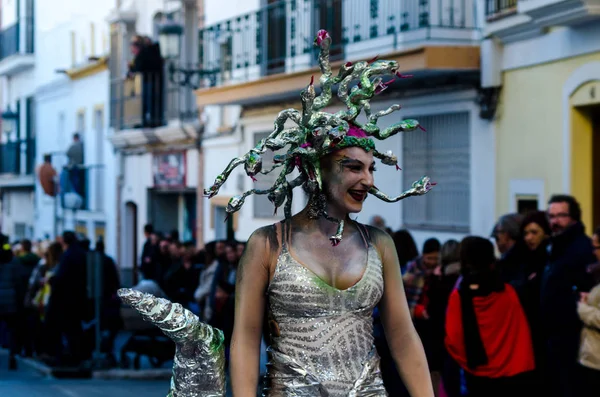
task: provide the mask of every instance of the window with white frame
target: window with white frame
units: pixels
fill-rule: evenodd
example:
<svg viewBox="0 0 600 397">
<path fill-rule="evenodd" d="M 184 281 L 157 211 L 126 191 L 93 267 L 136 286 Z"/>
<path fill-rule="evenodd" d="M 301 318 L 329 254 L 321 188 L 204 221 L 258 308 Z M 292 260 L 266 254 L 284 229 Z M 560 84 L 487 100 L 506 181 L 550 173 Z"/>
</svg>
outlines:
<svg viewBox="0 0 600 397">
<path fill-rule="evenodd" d="M 94 124 L 96 139 L 96 161 L 95 168 L 90 173 L 94 181 L 94 201 L 95 199 L 94 208 L 97 211 L 104 211 L 104 165 L 104 112 L 103 108 L 97 108 L 94 112 Z"/>
<path fill-rule="evenodd" d="M 80 135 L 80 139 L 82 140 L 84 139 L 85 125 L 85 110 L 81 110 L 77 112 L 76 125 L 76 130 Z"/>
<path fill-rule="evenodd" d="M 283 207 L 279 207 L 277 217 L 274 213 L 274 206 L 268 199 L 266 195 L 254 195 L 254 205 L 254 218 L 275 218 L 283 216 Z M 254 177 L 258 180 L 252 184 L 254 189 L 268 189 L 272 187 L 279 174 L 280 168 L 279 168 L 266 175 L 259 174 Z M 272 168 L 274 154 L 279 154 L 283 153 L 288 149 L 284 148 L 274 153 L 268 149 L 262 156 L 262 170 L 267 170 Z M 267 137 L 270 133 L 264 132 L 266 133 L 256 133 L 254 136 L 254 145 L 256 145 L 263 139 Z"/>
<path fill-rule="evenodd" d="M 402 209 L 404 226 L 408 228 L 468 232 L 470 223 L 470 125 L 468 112 L 454 113 L 414 117 L 428 130 L 424 132 L 419 130 L 403 134 L 403 188 L 408 189 L 413 182 L 426 175 L 439 184 L 425 196 L 413 197 L 403 200 Z"/>
</svg>

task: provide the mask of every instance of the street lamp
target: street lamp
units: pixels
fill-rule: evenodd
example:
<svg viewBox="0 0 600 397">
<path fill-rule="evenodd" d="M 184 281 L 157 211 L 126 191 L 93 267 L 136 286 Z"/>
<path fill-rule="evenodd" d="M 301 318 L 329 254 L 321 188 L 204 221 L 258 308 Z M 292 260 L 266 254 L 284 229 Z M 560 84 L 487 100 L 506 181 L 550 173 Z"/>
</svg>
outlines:
<svg viewBox="0 0 600 397">
<path fill-rule="evenodd" d="M 2 129 L 5 134 L 9 135 L 16 130 L 17 122 L 20 115 L 16 112 L 11 111 L 10 104 L 6 110 L 1 113 L 1 117 L 3 121 L 2 124 Z"/>
<path fill-rule="evenodd" d="M 184 33 L 184 29 L 182 25 L 169 18 L 159 27 L 159 40 L 161 55 L 164 59 L 169 61 L 168 71 L 169 81 L 173 84 L 175 84 L 195 90 L 203 86 L 202 79 L 206 77 L 210 77 L 210 85 L 213 86 L 216 84 L 216 74 L 219 70 L 186 69 L 176 66 L 176 60 L 179 59 L 181 50 L 181 38 Z"/>
<path fill-rule="evenodd" d="M 162 57 L 166 59 L 174 59 L 179 58 L 180 55 L 181 39 L 184 29 L 182 25 L 175 22 L 169 18 L 165 23 L 160 26 L 159 31 L 159 43 Z"/>
</svg>

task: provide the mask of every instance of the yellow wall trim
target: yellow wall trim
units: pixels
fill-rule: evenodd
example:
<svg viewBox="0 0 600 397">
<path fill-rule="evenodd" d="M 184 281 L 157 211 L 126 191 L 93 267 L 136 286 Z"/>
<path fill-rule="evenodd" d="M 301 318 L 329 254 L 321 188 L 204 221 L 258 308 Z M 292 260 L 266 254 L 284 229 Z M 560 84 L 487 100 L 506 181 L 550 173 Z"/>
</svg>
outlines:
<svg viewBox="0 0 600 397">
<path fill-rule="evenodd" d="M 286 92 L 298 92 L 306 87 L 312 76 L 318 76 L 320 70 L 317 66 L 303 70 L 289 73 L 283 73 L 262 77 L 257 80 L 235 84 L 204 88 L 196 90 L 196 101 L 198 106 L 215 105 L 221 105 L 231 103 L 236 103 L 253 98 L 258 98 Z M 457 71 L 480 70 L 480 46 L 424 46 L 408 50 L 392 52 L 381 56 L 380 59 L 394 60 L 399 63 L 401 72 L 407 72 L 423 70 L 453 70 Z M 338 61 L 330 64 L 335 71 L 341 66 L 343 61 Z"/>
<path fill-rule="evenodd" d="M 105 56 L 95 61 L 80 67 L 73 68 L 66 71 L 66 73 L 71 80 L 76 80 L 91 76 L 98 73 L 108 69 L 108 57 Z"/>
<path fill-rule="evenodd" d="M 587 106 L 600 104 L 600 80 L 595 81 L 591 81 L 579 87 L 575 93 L 571 96 L 570 101 L 571 106 L 579 107 L 583 106 Z"/>
</svg>

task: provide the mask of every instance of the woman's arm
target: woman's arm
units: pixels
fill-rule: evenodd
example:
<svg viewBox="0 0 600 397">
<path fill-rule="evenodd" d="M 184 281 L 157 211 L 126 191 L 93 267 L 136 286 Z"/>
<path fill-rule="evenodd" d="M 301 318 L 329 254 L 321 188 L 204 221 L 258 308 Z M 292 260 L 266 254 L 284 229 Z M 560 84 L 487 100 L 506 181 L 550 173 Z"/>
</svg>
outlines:
<svg viewBox="0 0 600 397">
<path fill-rule="evenodd" d="M 393 240 L 390 236 L 370 226 L 369 231 L 380 254 L 383 262 L 384 293 L 380 303 L 382 322 L 390 350 L 403 381 L 412 397 L 434 397 L 432 383 L 424 350 L 420 339 L 413 325 L 404 291 L 398 256 Z"/>
<path fill-rule="evenodd" d="M 274 257 L 272 253 L 277 251 L 277 241 L 275 227 L 269 226 L 257 230 L 249 239 L 238 266 L 236 287 L 235 308 L 235 319 L 231 345 L 231 373 L 233 394 L 237 397 L 256 396 L 259 374 L 260 349 L 265 305 L 265 294 L 269 280 L 270 261 Z"/>
</svg>

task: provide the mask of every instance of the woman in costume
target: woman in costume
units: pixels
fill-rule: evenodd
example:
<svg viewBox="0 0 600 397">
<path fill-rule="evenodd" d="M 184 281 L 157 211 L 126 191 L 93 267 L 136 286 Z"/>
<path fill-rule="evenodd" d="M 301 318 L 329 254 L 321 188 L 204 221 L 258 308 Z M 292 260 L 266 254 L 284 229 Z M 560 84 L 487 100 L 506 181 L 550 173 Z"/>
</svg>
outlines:
<svg viewBox="0 0 600 397">
<path fill-rule="evenodd" d="M 396 202 L 406 197 L 428 193 L 432 186 L 428 177 L 423 177 L 398 197 L 389 197 L 373 186 L 374 157 L 387 165 L 397 166 L 397 157 L 390 153 L 377 152 L 373 138 L 383 140 L 401 131 L 411 131 L 420 127 L 415 120 L 405 120 L 382 130 L 377 126 L 378 119 L 399 109 L 399 105 L 371 114 L 369 100 L 388 86 L 383 80 L 384 75 L 400 76 L 396 61 L 377 60 L 344 64 L 337 75 L 333 75 L 329 62 L 330 35 L 324 30 L 318 32 L 314 45 L 320 46 L 321 92 L 317 97 L 312 81 L 301 94 L 302 110 L 286 109 L 278 115 L 273 132 L 245 155 L 232 161 L 205 194 L 213 198 L 234 169 L 243 164 L 248 177 L 281 169 L 274 186 L 266 190 L 253 189 L 231 199 L 227 208 L 228 214 L 239 210 L 250 194 L 266 194 L 276 209 L 284 204 L 285 221 L 259 229 L 250 238 L 238 268 L 235 321 L 231 347 L 231 373 L 234 396 L 254 396 L 258 383 L 260 346 L 264 322 L 268 323 L 269 355 L 266 396 L 386 396 L 379 368 L 379 358 L 374 347 L 372 312 L 378 303 L 391 352 L 408 390 L 413 397 L 431 397 L 433 392 L 423 348 L 412 324 L 404 293 L 396 249 L 390 235 L 351 220 L 348 214 L 359 212 L 368 193 L 386 202 Z M 177 304 L 132 290 L 120 290 L 121 297 L 172 338 L 177 346 L 170 396 L 224 396 L 223 333 L 199 321 L 197 317 Z M 291 210 L 293 189 L 301 185 L 310 198 L 304 210 L 292 217 Z M 330 103 L 333 85 L 338 85 L 337 95 L 348 108 L 333 114 L 321 111 Z M 273 169 L 262 170 L 261 155 L 268 150 L 276 151 L 288 147 L 286 155 L 275 155 Z M 363 110 L 368 121 L 363 124 L 355 120 Z M 296 123 L 295 127 L 283 129 L 287 120 Z M 286 177 L 296 169 L 300 172 L 293 180 Z"/>
</svg>

